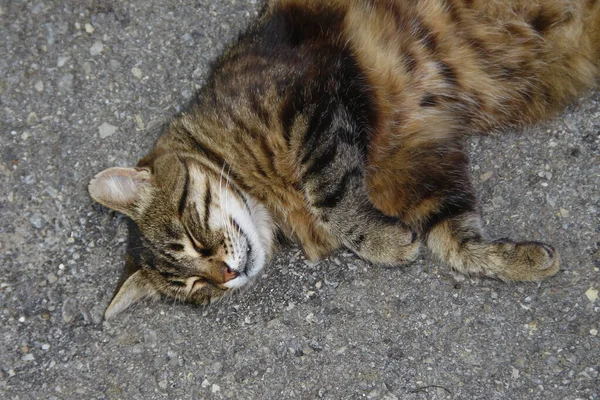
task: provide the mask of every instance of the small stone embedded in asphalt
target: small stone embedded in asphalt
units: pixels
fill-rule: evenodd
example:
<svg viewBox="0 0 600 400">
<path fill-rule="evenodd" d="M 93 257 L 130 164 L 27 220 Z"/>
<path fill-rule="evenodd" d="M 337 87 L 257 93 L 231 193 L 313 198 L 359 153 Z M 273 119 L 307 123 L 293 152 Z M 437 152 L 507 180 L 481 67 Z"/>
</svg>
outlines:
<svg viewBox="0 0 600 400">
<path fill-rule="evenodd" d="M 480 178 L 481 181 L 484 182 L 488 181 L 493 175 L 493 174 L 492 170 L 481 175 Z"/>
<path fill-rule="evenodd" d="M 120 69 L 121 65 L 121 64 L 118 60 L 112 59 L 109 62 L 110 68 L 116 71 Z"/>
<path fill-rule="evenodd" d="M 53 273 L 51 273 L 47 275 L 47 279 L 50 284 L 53 284 L 57 282 L 58 281 L 58 277 Z"/>
<path fill-rule="evenodd" d="M 64 75 L 59 79 L 58 84 L 58 88 L 59 92 L 63 93 L 69 93 L 73 90 L 74 80 L 74 75 L 69 73 Z"/>
<path fill-rule="evenodd" d="M 93 27 L 90 23 L 86 23 L 84 27 L 86 32 L 89 34 L 93 33 L 94 32 L 94 28 Z"/>
<path fill-rule="evenodd" d="M 35 87 L 36 91 L 41 92 L 44 90 L 44 83 L 40 80 L 38 80 L 34 85 L 34 89 Z"/>
<path fill-rule="evenodd" d="M 108 123 L 104 122 L 103 124 L 99 126 L 99 135 L 101 139 L 104 139 L 108 137 L 113 135 L 118 129 L 118 127 Z"/>
<path fill-rule="evenodd" d="M 595 303 L 598 297 L 598 290 L 597 290 L 593 288 L 589 288 L 585 293 L 586 296 L 590 302 Z"/>
<path fill-rule="evenodd" d="M 57 67 L 60 68 L 64 66 L 71 58 L 70 56 L 62 56 L 58 58 L 57 63 Z"/>
<path fill-rule="evenodd" d="M 69 298 L 64 301 L 62 308 L 62 315 L 64 322 L 69 323 L 74 321 L 79 312 L 77 305 L 77 301 L 73 298 Z"/>
<path fill-rule="evenodd" d="M 99 55 L 102 51 L 104 47 L 103 43 L 101 41 L 97 41 L 90 47 L 89 51 L 90 55 L 94 56 Z"/>
<path fill-rule="evenodd" d="M 147 345 L 152 348 L 154 348 L 157 346 L 158 340 L 156 332 L 152 330 L 148 329 L 144 331 L 144 340 Z"/>
<path fill-rule="evenodd" d="M 35 212 L 29 219 L 30 223 L 37 229 L 41 229 L 45 226 L 47 222 L 44 216 L 39 213 Z"/>
<path fill-rule="evenodd" d="M 323 350 L 323 348 L 319 342 L 317 340 L 313 339 L 308 342 L 308 346 L 315 351 L 317 351 L 318 352 Z"/>
<path fill-rule="evenodd" d="M 28 115 L 27 120 L 27 124 L 31 126 L 34 125 L 36 125 L 39 121 L 39 119 L 36 113 L 34 112 L 30 112 Z"/>
<path fill-rule="evenodd" d="M 138 78 L 136 79 L 140 79 L 143 77 L 143 73 L 141 69 L 138 67 L 133 67 L 131 70 L 132 73 L 134 77 Z"/>
<path fill-rule="evenodd" d="M 310 313 L 305 317 L 305 321 L 309 323 L 314 323 L 315 321 L 315 317 L 314 313 Z"/>
</svg>

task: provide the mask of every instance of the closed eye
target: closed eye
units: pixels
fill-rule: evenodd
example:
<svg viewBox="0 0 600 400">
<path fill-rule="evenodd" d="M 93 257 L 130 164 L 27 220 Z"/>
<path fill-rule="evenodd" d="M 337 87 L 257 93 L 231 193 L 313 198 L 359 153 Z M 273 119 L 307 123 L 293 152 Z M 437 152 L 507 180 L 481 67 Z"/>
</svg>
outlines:
<svg viewBox="0 0 600 400">
<path fill-rule="evenodd" d="M 213 255 L 214 254 L 214 250 L 213 249 L 209 247 L 205 247 L 198 241 L 191 234 L 188 229 L 186 229 L 186 233 L 195 251 L 203 257 L 209 257 Z"/>
<path fill-rule="evenodd" d="M 182 244 L 176 243 L 172 243 L 168 245 L 169 250 L 173 251 L 174 252 L 180 252 L 184 250 L 184 246 Z"/>
<path fill-rule="evenodd" d="M 214 254 L 214 250 L 211 248 L 200 248 L 194 245 L 194 249 L 202 256 L 205 257 L 209 257 L 213 255 Z"/>
</svg>

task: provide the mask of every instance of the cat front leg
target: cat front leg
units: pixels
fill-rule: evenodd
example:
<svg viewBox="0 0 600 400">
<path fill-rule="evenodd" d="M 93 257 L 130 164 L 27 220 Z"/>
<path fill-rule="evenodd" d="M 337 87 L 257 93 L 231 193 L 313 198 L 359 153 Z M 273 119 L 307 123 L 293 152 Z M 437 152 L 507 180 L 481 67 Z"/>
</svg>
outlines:
<svg viewBox="0 0 600 400">
<path fill-rule="evenodd" d="M 312 211 L 323 227 L 343 245 L 364 259 L 377 265 L 395 266 L 404 265 L 414 261 L 419 254 L 420 242 L 418 235 L 396 217 L 387 216 L 374 208 L 368 198 L 362 172 L 358 168 L 349 172 L 342 170 L 336 172 L 341 176 L 323 174 L 312 178 L 306 185 Z"/>
</svg>

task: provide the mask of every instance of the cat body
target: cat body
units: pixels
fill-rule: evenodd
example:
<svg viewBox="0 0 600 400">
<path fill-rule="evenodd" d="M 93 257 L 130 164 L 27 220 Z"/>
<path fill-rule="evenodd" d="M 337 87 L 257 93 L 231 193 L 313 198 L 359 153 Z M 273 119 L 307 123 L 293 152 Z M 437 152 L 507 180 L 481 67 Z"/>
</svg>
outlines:
<svg viewBox="0 0 600 400">
<path fill-rule="evenodd" d="M 93 199 L 130 216 L 139 235 L 142 251 L 128 253 L 128 264 L 135 271 L 121 286 L 106 313 L 109 318 L 144 296 L 165 295 L 204 304 L 249 283 L 273 254 L 276 228 L 298 242 L 309 259 L 318 259 L 343 245 L 374 264 L 401 265 L 416 259 L 421 242 L 457 271 L 509 280 L 537 280 L 556 274 L 559 263 L 558 252 L 543 243 L 487 239 L 483 230 L 469 176 L 464 140 L 467 135 L 533 123 L 549 115 L 597 81 L 600 64 L 600 1 L 526 0 L 485 1 L 481 0 L 282 0 L 271 2 L 250 29 L 219 59 L 207 83 L 184 112 L 172 119 L 152 150 L 134 169 L 112 168 L 97 175 L 89 185 Z"/>
</svg>

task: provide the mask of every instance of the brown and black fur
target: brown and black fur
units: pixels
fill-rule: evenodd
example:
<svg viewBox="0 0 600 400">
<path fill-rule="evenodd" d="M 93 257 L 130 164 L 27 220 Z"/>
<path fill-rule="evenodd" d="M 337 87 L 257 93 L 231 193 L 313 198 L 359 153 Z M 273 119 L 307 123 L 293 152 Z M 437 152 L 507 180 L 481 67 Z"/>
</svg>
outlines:
<svg viewBox="0 0 600 400">
<path fill-rule="evenodd" d="M 552 247 L 536 242 L 490 241 L 483 231 L 470 178 L 464 142 L 467 135 L 533 123 L 554 113 L 585 89 L 596 85 L 600 66 L 600 1 L 534 0 L 282 0 L 269 2 L 259 20 L 219 59 L 208 82 L 185 112 L 173 119 L 151 153 L 138 166 L 151 168 L 156 157 L 171 153 L 202 158 L 220 168 L 226 165 L 230 179 L 267 208 L 282 231 L 299 242 L 309 258 L 320 258 L 342 245 L 377 264 L 396 265 L 415 259 L 421 242 L 456 270 L 490 276 L 505 280 L 538 280 L 558 272 L 558 254 Z"/>
</svg>

